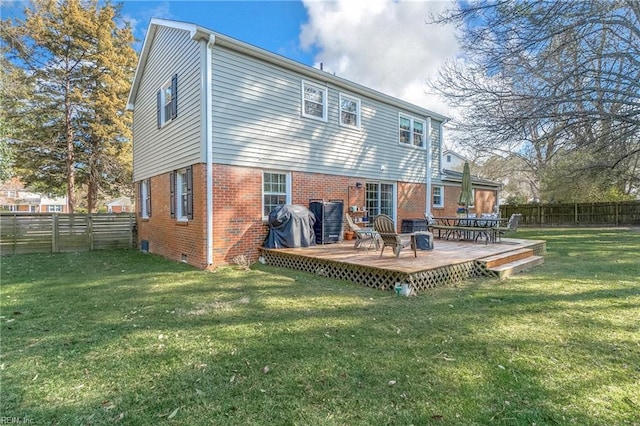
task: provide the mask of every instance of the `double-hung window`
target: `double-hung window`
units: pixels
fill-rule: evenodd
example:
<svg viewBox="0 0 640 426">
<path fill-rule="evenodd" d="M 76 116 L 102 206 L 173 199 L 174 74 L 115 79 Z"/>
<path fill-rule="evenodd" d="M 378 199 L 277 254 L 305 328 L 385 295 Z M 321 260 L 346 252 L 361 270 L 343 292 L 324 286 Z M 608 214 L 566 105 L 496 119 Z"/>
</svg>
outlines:
<svg viewBox="0 0 640 426">
<path fill-rule="evenodd" d="M 404 114 L 399 114 L 399 143 L 420 148 L 425 148 L 426 126 L 426 122 Z"/>
<path fill-rule="evenodd" d="M 304 81 L 302 81 L 302 116 L 311 118 L 327 122 L 327 96 L 328 92 L 326 87 Z"/>
<path fill-rule="evenodd" d="M 263 171 L 263 217 L 267 218 L 270 212 L 278 206 L 291 203 L 291 180 L 290 173 L 278 171 Z"/>
<path fill-rule="evenodd" d="M 443 187 L 441 186 L 436 186 L 432 187 L 432 192 L 433 202 L 432 200 L 433 207 L 444 207 L 444 194 Z"/>
<path fill-rule="evenodd" d="M 193 219 L 193 176 L 192 167 L 189 167 L 170 173 L 170 193 L 171 217 L 175 218 L 179 221 L 185 221 Z"/>
<path fill-rule="evenodd" d="M 151 215 L 151 204 L 150 181 L 146 179 L 139 182 L 139 213 L 142 218 L 149 218 Z"/>
<path fill-rule="evenodd" d="M 356 128 L 360 128 L 361 112 L 361 103 L 360 99 L 349 96 L 341 93 L 339 96 L 340 116 L 340 125 L 352 127 Z"/>
<path fill-rule="evenodd" d="M 157 125 L 159 129 L 169 122 L 177 117 L 178 110 L 177 99 L 178 101 L 177 84 L 178 77 L 176 73 L 171 79 L 165 82 L 157 93 Z"/>
</svg>

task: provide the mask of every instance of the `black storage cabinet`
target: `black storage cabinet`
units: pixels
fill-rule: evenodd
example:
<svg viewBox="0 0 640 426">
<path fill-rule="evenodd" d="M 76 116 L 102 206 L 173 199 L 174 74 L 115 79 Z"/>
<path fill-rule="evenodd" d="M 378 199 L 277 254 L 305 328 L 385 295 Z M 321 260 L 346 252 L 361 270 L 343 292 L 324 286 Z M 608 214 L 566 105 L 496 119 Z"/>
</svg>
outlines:
<svg viewBox="0 0 640 426">
<path fill-rule="evenodd" d="M 401 233 L 412 233 L 422 231 L 427 231 L 427 223 L 426 219 L 403 219 L 401 229 Z"/>
<path fill-rule="evenodd" d="M 309 202 L 309 209 L 316 217 L 316 221 L 314 224 L 314 230 L 317 244 L 321 244 L 336 243 L 341 241 L 342 237 L 343 214 L 344 204 L 343 200 L 331 200 L 327 201 L 319 199 L 311 199 Z"/>
</svg>

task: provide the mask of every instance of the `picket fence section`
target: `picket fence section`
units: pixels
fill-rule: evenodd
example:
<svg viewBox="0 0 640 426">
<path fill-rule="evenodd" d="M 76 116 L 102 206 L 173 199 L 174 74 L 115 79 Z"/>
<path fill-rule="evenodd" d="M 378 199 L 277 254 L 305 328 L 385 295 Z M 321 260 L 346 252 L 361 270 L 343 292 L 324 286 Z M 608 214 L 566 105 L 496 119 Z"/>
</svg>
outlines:
<svg viewBox="0 0 640 426">
<path fill-rule="evenodd" d="M 626 202 L 580 203 L 534 204 L 500 205 L 501 217 L 509 217 L 515 213 L 523 214 L 519 225 L 527 226 L 640 226 L 640 201 L 630 201 Z"/>
<path fill-rule="evenodd" d="M 85 251 L 112 248 L 128 248 L 135 247 L 135 229 L 136 219 L 134 213 L 108 214 L 74 214 L 52 213 L 0 213 L 0 255 L 35 253 L 51 253 Z"/>
</svg>

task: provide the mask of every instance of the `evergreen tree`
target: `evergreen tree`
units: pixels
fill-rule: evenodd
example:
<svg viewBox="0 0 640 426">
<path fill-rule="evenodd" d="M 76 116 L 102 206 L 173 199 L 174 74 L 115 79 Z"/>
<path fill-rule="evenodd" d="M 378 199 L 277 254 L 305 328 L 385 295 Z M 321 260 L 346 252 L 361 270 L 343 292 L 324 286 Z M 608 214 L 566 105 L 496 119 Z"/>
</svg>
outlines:
<svg viewBox="0 0 640 426">
<path fill-rule="evenodd" d="M 130 117 L 124 111 L 137 56 L 131 47 L 133 36 L 129 26 L 118 27 L 117 23 L 120 19 L 119 9 L 108 2 L 101 5 L 97 0 L 34 0 L 25 11 L 25 20 L 3 20 L 2 38 L 9 60 L 24 70 L 24 77 L 31 90 L 27 98 L 13 106 L 14 110 L 11 114 L 18 175 L 32 188 L 56 194 L 66 191 L 70 213 L 76 208 L 76 193 L 78 184 L 86 184 L 94 195 L 86 202 L 90 211 L 95 210 L 96 196 L 103 181 L 130 182 L 130 175 L 110 175 L 112 169 L 100 166 L 106 164 L 126 169 L 130 168 L 131 158 L 119 154 L 130 149 Z"/>
</svg>

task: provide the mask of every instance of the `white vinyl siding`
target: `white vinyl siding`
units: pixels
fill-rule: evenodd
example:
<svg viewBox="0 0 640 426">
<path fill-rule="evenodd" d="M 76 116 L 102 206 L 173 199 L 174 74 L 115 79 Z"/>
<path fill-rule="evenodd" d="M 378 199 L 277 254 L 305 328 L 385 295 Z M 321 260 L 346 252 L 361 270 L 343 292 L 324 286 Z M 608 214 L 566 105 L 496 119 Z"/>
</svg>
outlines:
<svg viewBox="0 0 640 426">
<path fill-rule="evenodd" d="M 442 166 L 442 146 L 441 131 L 442 123 L 433 120 L 431 121 L 430 138 L 430 143 L 432 160 L 431 169 L 432 177 L 439 179 L 441 174 Z"/>
<path fill-rule="evenodd" d="M 202 83 L 200 67 L 201 49 L 199 42 L 192 40 L 188 31 L 165 27 L 159 27 L 152 42 L 151 48 L 134 102 L 133 149 L 133 159 L 134 181 L 138 181 L 203 161 L 204 157 L 201 134 L 201 87 Z M 178 116 L 168 125 L 158 128 L 158 92 L 164 84 L 170 81 L 177 74 Z"/>
<path fill-rule="evenodd" d="M 307 119 L 301 115 L 302 105 L 301 88 L 302 80 L 310 81 L 294 72 L 258 61 L 220 46 L 214 46 L 212 62 L 213 157 L 216 163 L 240 166 L 336 175 L 356 175 L 365 178 L 424 183 L 425 171 L 423 167 L 408 167 L 407 164 L 426 164 L 426 150 L 398 150 L 398 111 L 397 107 L 364 97 L 361 98 L 361 133 L 339 124 L 339 96 L 342 89 L 328 85 L 327 90 L 327 122 Z M 381 173 L 383 164 L 386 169 Z"/>
</svg>

